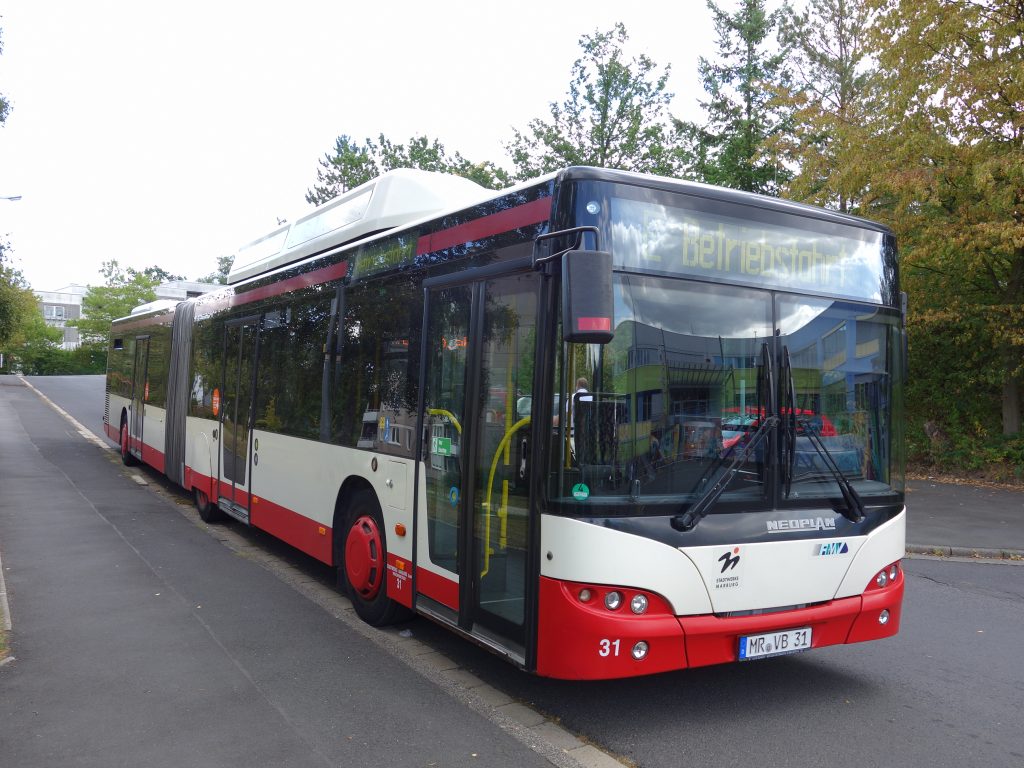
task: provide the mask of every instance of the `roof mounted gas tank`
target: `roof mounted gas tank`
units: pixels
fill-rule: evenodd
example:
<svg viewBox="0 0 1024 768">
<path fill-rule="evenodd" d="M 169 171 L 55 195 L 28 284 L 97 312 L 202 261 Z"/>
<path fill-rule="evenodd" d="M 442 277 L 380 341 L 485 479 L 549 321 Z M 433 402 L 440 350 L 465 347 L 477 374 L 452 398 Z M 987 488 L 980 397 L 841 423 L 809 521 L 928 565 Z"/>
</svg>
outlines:
<svg viewBox="0 0 1024 768">
<path fill-rule="evenodd" d="M 336 246 L 351 242 L 443 212 L 457 210 L 474 204 L 494 193 L 467 179 L 452 175 L 409 169 L 398 169 L 386 173 L 349 191 L 318 207 L 310 213 L 238 249 L 227 283 L 234 284 Z"/>
</svg>

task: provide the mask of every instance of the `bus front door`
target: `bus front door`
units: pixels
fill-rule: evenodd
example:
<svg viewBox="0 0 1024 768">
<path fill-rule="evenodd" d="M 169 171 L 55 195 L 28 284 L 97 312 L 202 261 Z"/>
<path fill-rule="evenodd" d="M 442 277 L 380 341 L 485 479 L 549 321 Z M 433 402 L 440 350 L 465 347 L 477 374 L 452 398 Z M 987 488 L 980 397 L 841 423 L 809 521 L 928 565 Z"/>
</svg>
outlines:
<svg viewBox="0 0 1024 768">
<path fill-rule="evenodd" d="M 250 474 L 252 401 L 254 393 L 253 378 L 259 333 L 258 316 L 230 322 L 225 326 L 223 384 L 221 390 L 218 438 L 219 446 L 218 502 L 224 511 L 245 523 L 249 523 L 250 501 L 249 486 Z"/>
<path fill-rule="evenodd" d="M 531 566 L 530 548 L 532 526 L 528 490 L 529 397 L 533 384 L 539 276 L 529 272 L 466 285 L 429 290 L 423 349 L 425 368 L 422 461 L 428 500 L 419 525 L 426 530 L 429 567 L 450 580 L 446 592 L 432 573 L 418 580 L 417 591 L 451 609 L 449 619 L 471 634 L 522 663 L 526 655 L 526 625 Z"/>
<path fill-rule="evenodd" d="M 150 336 L 143 336 L 136 339 L 133 363 L 132 384 L 132 393 L 129 417 L 129 433 L 128 450 L 134 456 L 143 459 L 143 437 L 145 413 L 145 405 L 148 398 L 148 362 L 150 343 Z"/>
</svg>

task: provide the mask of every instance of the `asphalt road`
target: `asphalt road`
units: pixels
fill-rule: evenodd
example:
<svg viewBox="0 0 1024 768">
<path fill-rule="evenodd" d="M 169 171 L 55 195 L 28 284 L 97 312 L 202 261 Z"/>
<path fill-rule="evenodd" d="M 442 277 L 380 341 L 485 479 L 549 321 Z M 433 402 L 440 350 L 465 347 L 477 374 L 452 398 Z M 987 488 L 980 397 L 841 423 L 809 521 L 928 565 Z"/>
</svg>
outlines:
<svg viewBox="0 0 1024 768">
<path fill-rule="evenodd" d="M 938 768 L 973 765 L 1018 767 L 1024 763 L 1024 668 L 1021 637 L 1024 626 L 1024 566 L 1017 564 L 915 559 L 904 561 L 908 578 L 902 631 L 898 637 L 873 643 L 824 649 L 786 658 L 694 670 L 648 678 L 600 683 L 571 683 L 538 679 L 524 674 L 428 622 L 419 619 L 409 626 L 416 638 L 458 662 L 460 666 L 509 695 L 558 720 L 570 730 L 643 768 L 690 766 L 927 766 Z M 100 432 L 103 387 L 94 380 L 31 380 L 87 426 Z M 265 536 L 231 525 L 264 551 L 297 564 L 314 582 L 325 583 L 331 578 L 326 569 Z"/>
<path fill-rule="evenodd" d="M 90 375 L 88 376 L 31 376 L 26 378 L 29 382 L 83 425 L 100 437 L 104 437 L 103 423 L 105 402 L 105 375 Z"/>
</svg>

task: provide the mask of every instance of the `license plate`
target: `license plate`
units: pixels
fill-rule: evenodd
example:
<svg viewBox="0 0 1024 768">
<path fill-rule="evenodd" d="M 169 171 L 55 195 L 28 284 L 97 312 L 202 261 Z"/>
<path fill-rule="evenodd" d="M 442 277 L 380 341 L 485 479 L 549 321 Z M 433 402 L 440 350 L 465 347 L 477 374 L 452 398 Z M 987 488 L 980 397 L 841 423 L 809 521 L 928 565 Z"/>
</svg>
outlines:
<svg viewBox="0 0 1024 768">
<path fill-rule="evenodd" d="M 794 653 L 811 648 L 812 631 L 810 627 L 779 631 L 748 636 L 740 636 L 739 641 L 739 652 L 738 659 L 742 661 Z"/>
</svg>

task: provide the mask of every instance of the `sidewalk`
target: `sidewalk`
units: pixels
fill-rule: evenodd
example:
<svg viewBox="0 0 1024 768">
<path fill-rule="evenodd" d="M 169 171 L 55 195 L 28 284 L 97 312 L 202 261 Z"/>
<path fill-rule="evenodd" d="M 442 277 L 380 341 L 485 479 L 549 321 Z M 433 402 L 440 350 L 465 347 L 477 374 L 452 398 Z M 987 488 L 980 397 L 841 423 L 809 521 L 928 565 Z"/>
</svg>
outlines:
<svg viewBox="0 0 1024 768">
<path fill-rule="evenodd" d="M 564 754 L 546 757 L 365 637 L 340 617 L 347 600 L 325 611 L 251 558 L 232 551 L 176 509 L 173 503 L 135 481 L 109 455 L 84 440 L 37 395 L 12 377 L 0 377 L 0 553 L 14 629 L 9 635 L 11 658 L 0 667 L 0 763 L 35 767 L 135 765 L 157 768 L 253 765 L 295 766 L 344 765 L 546 766 L 576 764 Z"/>
<path fill-rule="evenodd" d="M 972 557 L 1015 558 L 1024 557 L 1024 491 L 1007 490 L 924 480 L 907 480 L 907 552 L 919 554 L 937 554 Z"/>
</svg>

